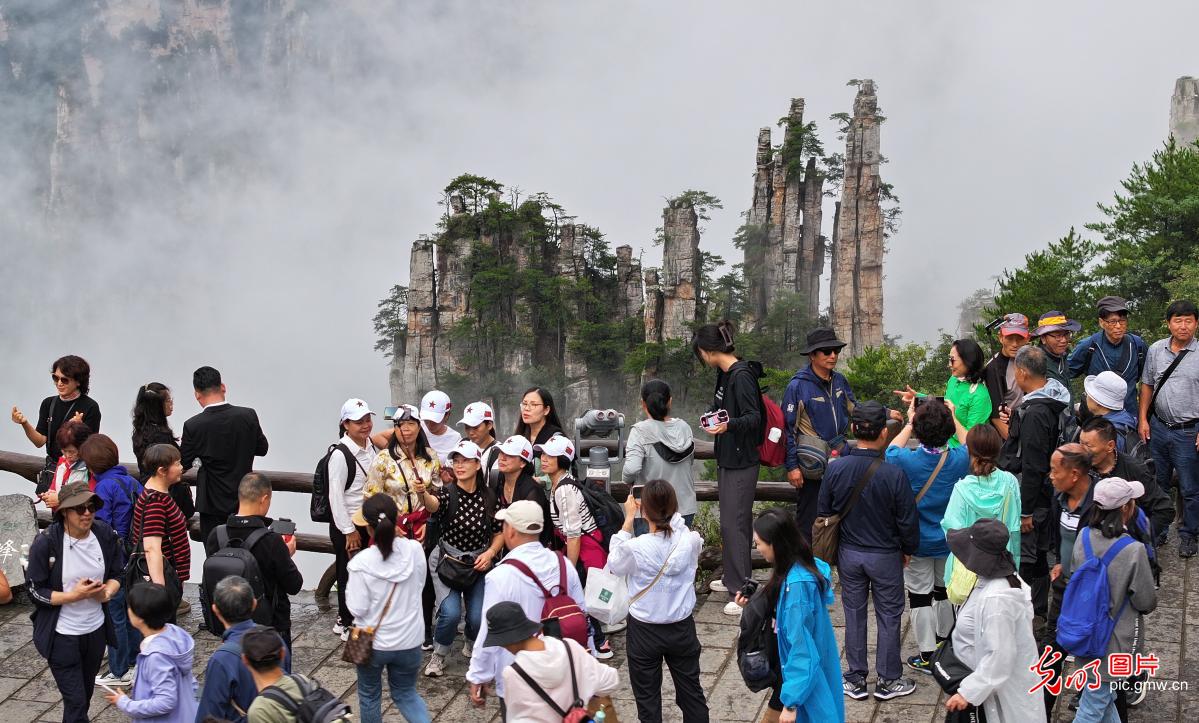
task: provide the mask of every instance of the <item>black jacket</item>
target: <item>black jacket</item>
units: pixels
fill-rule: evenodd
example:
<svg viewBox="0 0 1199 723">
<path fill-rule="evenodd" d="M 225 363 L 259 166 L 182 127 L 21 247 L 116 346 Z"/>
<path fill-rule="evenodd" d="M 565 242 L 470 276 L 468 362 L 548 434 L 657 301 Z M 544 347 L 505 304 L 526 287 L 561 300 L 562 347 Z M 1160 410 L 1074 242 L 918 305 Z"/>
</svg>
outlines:
<svg viewBox="0 0 1199 723">
<path fill-rule="evenodd" d="M 35 606 L 30 616 L 33 623 L 33 641 L 39 654 L 49 660 L 54 642 L 57 638 L 56 627 L 61 607 L 50 603 L 52 591 L 63 592 L 62 569 L 61 565 L 64 530 L 63 522 L 56 520 L 36 537 L 30 548 L 26 573 L 26 585 Z M 120 540 L 113 529 L 103 521 L 95 519 L 91 529 L 99 541 L 104 558 L 105 580 L 115 579 L 123 582 L 123 572 L 125 565 L 125 557 Z M 103 603 L 105 635 L 108 645 L 115 646 L 117 642 L 107 603 Z"/>
<path fill-rule="evenodd" d="M 711 411 L 725 409 L 729 417 L 728 428 L 725 433 L 714 437 L 714 452 L 717 466 L 726 469 L 741 469 L 760 465 L 758 448 L 762 441 L 762 431 L 763 417 L 761 405 L 761 394 L 758 380 L 763 374 L 763 368 L 760 362 L 739 360 L 725 372 L 718 372 Z"/>
<path fill-rule="evenodd" d="M 296 595 L 302 590 L 303 576 L 295 565 L 282 536 L 272 531 L 268 533 L 256 543 L 251 552 L 257 563 L 262 577 L 267 599 L 272 601 L 273 609 L 271 625 L 280 630 L 291 630 L 289 595 Z M 271 526 L 272 519 L 261 516 L 245 516 L 231 515 L 226 523 L 230 539 L 246 539 L 256 529 Z M 215 529 L 205 543 L 206 555 L 210 556 L 219 550 Z"/>
<path fill-rule="evenodd" d="M 1050 457 L 1057 447 L 1059 414 L 1067 406 L 1065 402 L 1042 396 L 1026 397 L 1011 417 L 1008 438 L 1001 449 L 998 463 L 999 467 L 1017 476 L 1020 482 L 1022 516 L 1031 516 L 1035 509 L 1042 508 L 1047 510 L 1051 508 L 1051 488 L 1048 478 Z"/>
<path fill-rule="evenodd" d="M 517 479 L 512 500 L 508 500 L 508 504 L 520 500 L 528 500 L 536 502 L 543 509 L 544 523 L 543 529 L 539 537 L 540 541 L 544 546 L 553 549 L 556 545 L 553 524 L 548 497 L 544 487 L 531 475 L 531 465 L 526 465 L 525 469 Z M 503 496 L 504 480 L 501 473 L 497 485 L 491 489 L 498 500 L 502 500 Z M 501 507 L 506 506 L 501 501 Z"/>
<path fill-rule="evenodd" d="M 905 473 L 898 466 L 883 461 L 864 488 L 858 502 L 842 519 L 839 527 L 840 545 L 844 548 L 877 553 L 900 552 L 911 555 L 919 549 L 920 531 L 914 493 Z M 879 454 L 872 450 L 855 448 L 848 454 L 831 460 L 820 486 L 818 501 L 818 517 L 842 512 L 855 486 Z"/>
<path fill-rule="evenodd" d="M 185 470 L 190 469 L 197 458 L 202 464 L 197 479 L 197 510 L 203 513 L 226 517 L 234 513 L 238 507 L 237 490 L 242 477 L 252 470 L 254 456 L 264 456 L 268 450 L 268 442 L 261 429 L 256 412 L 250 408 L 222 404 L 207 407 L 200 413 L 187 420 L 184 426 L 181 448 L 182 463 Z"/>
<path fill-rule="evenodd" d="M 1095 484 L 1100 478 L 1115 477 L 1141 482 L 1145 491 L 1143 496 L 1137 500 L 1138 507 L 1145 511 L 1151 523 L 1155 537 L 1167 530 L 1175 515 L 1174 505 L 1169 496 L 1156 482 L 1155 477 L 1144 464 L 1134 458 L 1117 452 L 1113 468 L 1107 473 L 1092 472 L 1092 480 Z"/>
</svg>

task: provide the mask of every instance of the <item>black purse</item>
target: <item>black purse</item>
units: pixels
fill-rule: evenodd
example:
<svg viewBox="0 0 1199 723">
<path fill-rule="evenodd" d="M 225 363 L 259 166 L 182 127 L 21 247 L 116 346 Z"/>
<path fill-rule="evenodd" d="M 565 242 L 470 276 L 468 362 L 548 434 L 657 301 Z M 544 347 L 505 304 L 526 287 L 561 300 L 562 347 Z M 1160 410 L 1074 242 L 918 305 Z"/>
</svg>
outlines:
<svg viewBox="0 0 1199 723">
<path fill-rule="evenodd" d="M 132 590 L 135 586 L 152 582 L 142 538 L 142 533 L 144 522 L 144 513 L 141 526 L 140 524 L 136 536 L 137 543 L 133 544 L 124 573 L 123 588 L 126 592 Z M 163 570 L 164 586 L 177 607 L 183 596 L 183 585 L 171 560 L 163 550 Z M 145 497 L 138 497 L 139 502 Z"/>
<path fill-rule="evenodd" d="M 479 577 L 479 571 L 474 569 L 475 555 L 466 552 L 461 556 L 454 556 L 449 554 L 444 544 L 439 544 L 441 556 L 435 570 L 440 580 L 450 589 L 459 592 L 464 592 L 472 588 L 476 583 Z"/>
</svg>

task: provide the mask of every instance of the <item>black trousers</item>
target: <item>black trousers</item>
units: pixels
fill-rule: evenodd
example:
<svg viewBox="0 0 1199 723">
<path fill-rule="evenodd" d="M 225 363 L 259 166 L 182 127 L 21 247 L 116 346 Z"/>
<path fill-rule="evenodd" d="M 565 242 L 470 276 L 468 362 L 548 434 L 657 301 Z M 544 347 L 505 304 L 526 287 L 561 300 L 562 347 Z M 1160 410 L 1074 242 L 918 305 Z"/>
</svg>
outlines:
<svg viewBox="0 0 1199 723">
<path fill-rule="evenodd" d="M 49 666 L 63 700 L 63 723 L 87 723 L 89 706 L 94 690 L 94 680 L 100 669 L 102 658 L 106 649 L 105 626 L 101 625 L 98 629 L 85 635 L 72 636 L 55 633 L 49 660 Z"/>
<path fill-rule="evenodd" d="M 701 646 L 697 636 L 694 619 L 690 616 L 678 622 L 659 624 L 641 622 L 630 616 L 626 636 L 626 646 L 630 681 L 634 694 L 641 723 L 660 723 L 662 716 L 661 685 L 663 659 L 669 667 L 676 691 L 676 703 L 683 714 L 683 723 L 708 723 L 709 711 L 699 677 Z"/>
<path fill-rule="evenodd" d="M 804 480 L 803 486 L 797 490 L 797 498 L 796 521 L 802 536 L 810 545 L 813 526 L 817 516 L 818 502 L 821 480 Z"/>
<path fill-rule="evenodd" d="M 345 590 L 348 583 L 348 562 L 350 557 L 345 548 L 346 536 L 331 522 L 328 529 L 335 556 L 338 610 L 338 620 L 343 627 L 348 628 L 353 625 L 353 616 L 346 605 Z M 359 527 L 355 529 L 360 537 L 362 549 L 366 547 L 369 541 L 369 530 L 364 527 Z"/>
</svg>

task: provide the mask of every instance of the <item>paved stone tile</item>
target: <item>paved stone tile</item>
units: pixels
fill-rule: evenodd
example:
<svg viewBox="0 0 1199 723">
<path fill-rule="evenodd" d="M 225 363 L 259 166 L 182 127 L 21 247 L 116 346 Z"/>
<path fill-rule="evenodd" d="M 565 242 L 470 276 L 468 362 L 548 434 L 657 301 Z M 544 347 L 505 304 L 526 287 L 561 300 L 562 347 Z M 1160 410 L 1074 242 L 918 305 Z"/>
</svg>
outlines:
<svg viewBox="0 0 1199 723">
<path fill-rule="evenodd" d="M 877 712 L 873 719 L 874 723 L 932 723 L 937 717 L 944 718 L 944 709 L 930 705 L 914 705 L 893 701 L 879 702 Z"/>
<path fill-rule="evenodd" d="M 10 699 L 0 702 L 0 721 L 7 723 L 29 723 L 37 720 L 53 706 L 49 704 L 34 703 Z M 61 721 L 61 711 L 59 711 L 56 721 Z"/>
</svg>

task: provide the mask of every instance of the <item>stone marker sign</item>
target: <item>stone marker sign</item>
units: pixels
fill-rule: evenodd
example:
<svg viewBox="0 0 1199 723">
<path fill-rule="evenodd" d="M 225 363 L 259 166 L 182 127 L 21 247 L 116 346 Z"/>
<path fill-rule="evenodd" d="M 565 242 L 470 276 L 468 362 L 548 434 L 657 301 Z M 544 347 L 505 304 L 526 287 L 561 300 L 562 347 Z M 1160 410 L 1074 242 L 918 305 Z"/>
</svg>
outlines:
<svg viewBox="0 0 1199 723">
<path fill-rule="evenodd" d="M 32 499 L 22 494 L 0 495 L 0 565 L 11 586 L 23 585 L 25 578 L 21 563 L 22 545 L 31 545 L 38 531 L 37 523 Z"/>
</svg>

